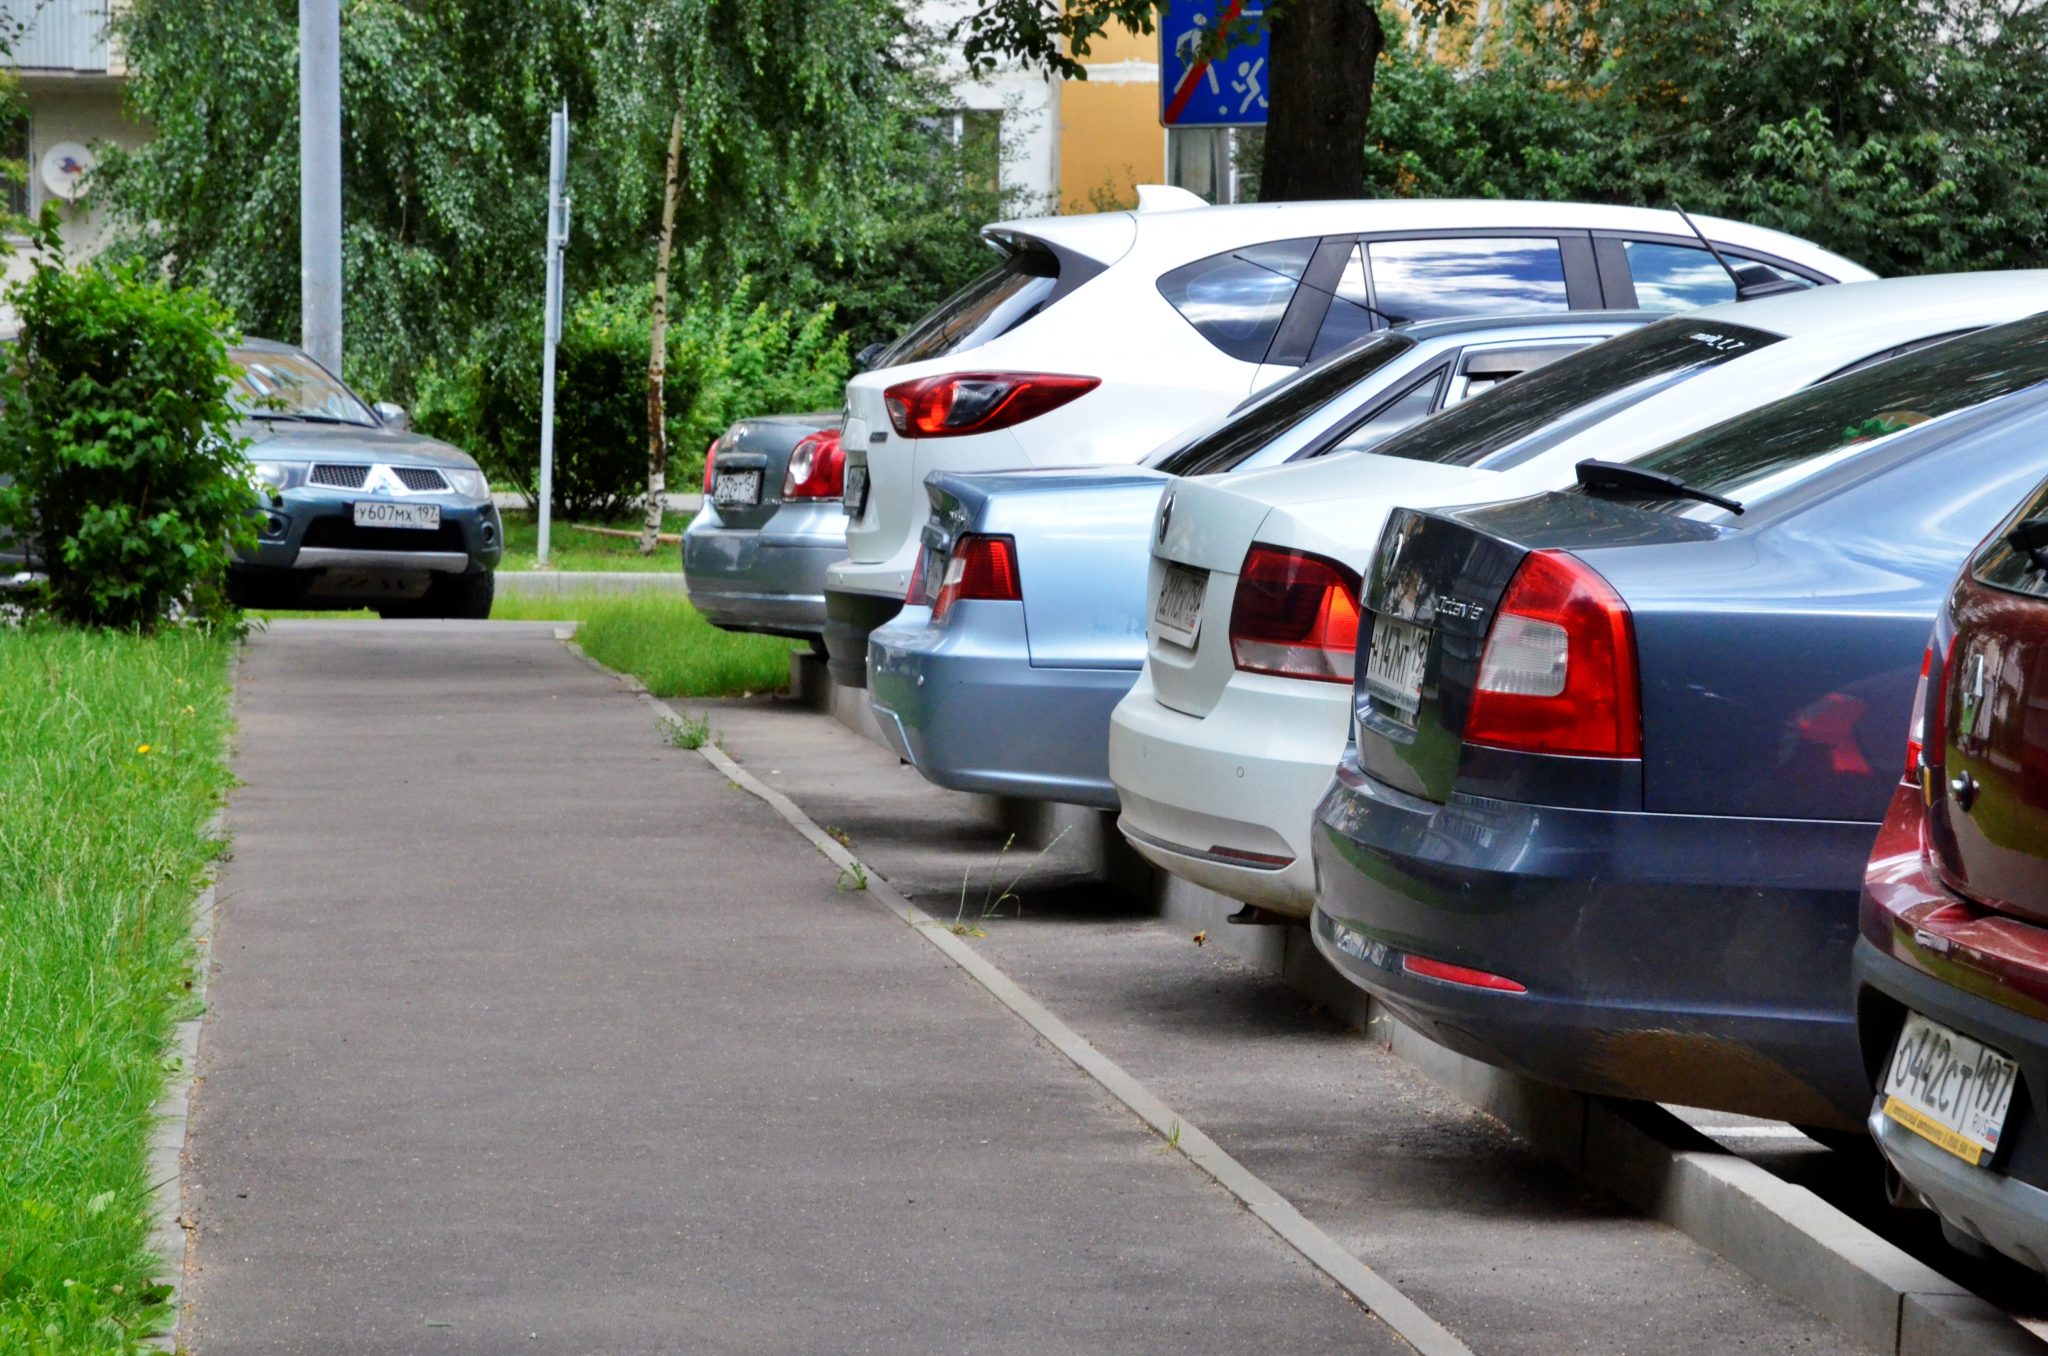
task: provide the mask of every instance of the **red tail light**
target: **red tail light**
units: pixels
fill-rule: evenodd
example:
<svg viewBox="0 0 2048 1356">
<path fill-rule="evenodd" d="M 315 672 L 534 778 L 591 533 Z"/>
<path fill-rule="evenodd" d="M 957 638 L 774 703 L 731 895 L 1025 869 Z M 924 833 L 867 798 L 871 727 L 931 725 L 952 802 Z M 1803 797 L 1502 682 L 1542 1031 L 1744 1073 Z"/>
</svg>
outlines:
<svg viewBox="0 0 2048 1356">
<path fill-rule="evenodd" d="M 1495 974 L 1410 954 L 1402 956 L 1403 971 L 1443 982 L 1507 993 L 1524 994 L 1527 987 L 1516 981 Z"/>
<path fill-rule="evenodd" d="M 1358 575 L 1339 563 L 1305 553 L 1254 544 L 1245 558 L 1233 600 L 1229 632 L 1235 666 L 1242 671 L 1346 684 L 1352 682 L 1360 617 Z"/>
<path fill-rule="evenodd" d="M 932 605 L 933 622 L 942 621 L 956 602 L 965 599 L 1021 601 L 1021 588 L 1015 555 L 1014 541 L 1012 537 L 965 534 L 956 541 L 939 591 Z"/>
<path fill-rule="evenodd" d="M 837 498 L 844 493 L 844 462 L 840 429 L 824 429 L 805 436 L 792 449 L 783 486 L 784 499 Z"/>
<path fill-rule="evenodd" d="M 1014 426 L 1069 403 L 1100 385 L 1099 377 L 1013 372 L 975 372 L 924 378 L 900 383 L 885 390 L 884 397 L 891 422 L 900 437 L 931 438 L 976 434 Z"/>
<path fill-rule="evenodd" d="M 714 458 L 721 439 L 715 437 L 708 445 L 705 456 L 702 489 L 703 494 L 708 497 L 714 493 Z"/>
<path fill-rule="evenodd" d="M 906 606 L 926 606 L 928 602 L 926 577 L 928 549 L 921 546 L 917 554 L 906 592 Z"/>
<path fill-rule="evenodd" d="M 1917 785 L 1921 779 L 1920 769 L 1927 721 L 1927 702 L 1933 653 L 1931 642 L 1923 654 L 1923 660 L 1913 700 L 1903 780 Z"/>
<path fill-rule="evenodd" d="M 1520 751 L 1579 756 L 1640 758 L 1641 718 L 1632 618 L 1626 606 L 1604 578 L 1568 554 L 1540 550 L 1525 557 L 1509 584 L 1489 629 L 1465 729 L 1466 741 Z"/>
</svg>

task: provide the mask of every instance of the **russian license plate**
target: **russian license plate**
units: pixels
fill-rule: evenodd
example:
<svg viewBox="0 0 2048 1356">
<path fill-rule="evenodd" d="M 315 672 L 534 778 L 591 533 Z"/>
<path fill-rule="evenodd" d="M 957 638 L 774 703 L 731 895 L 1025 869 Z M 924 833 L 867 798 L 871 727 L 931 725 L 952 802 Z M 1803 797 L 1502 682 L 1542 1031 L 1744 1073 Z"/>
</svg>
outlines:
<svg viewBox="0 0 2048 1356">
<path fill-rule="evenodd" d="M 1184 647 L 1193 648 L 1197 639 L 1209 576 L 1208 572 L 1170 563 L 1166 568 L 1160 593 L 1155 606 L 1154 621 L 1161 637 Z"/>
<path fill-rule="evenodd" d="M 1995 1154 L 2016 1082 L 2017 1064 L 2013 1059 L 1916 1013 L 1909 1012 L 1884 1079 L 1884 1112 L 1890 1119 L 1970 1163 L 1981 1166 Z"/>
<path fill-rule="evenodd" d="M 431 530 L 439 528 L 441 511 L 438 505 L 427 503 L 412 503 L 378 500 L 354 502 L 353 507 L 353 525 L 363 528 L 423 529 Z"/>
<path fill-rule="evenodd" d="M 869 486 L 867 466 L 862 463 L 848 463 L 844 469 L 843 500 L 846 513 L 856 521 L 864 515 Z"/>
<path fill-rule="evenodd" d="M 762 472 L 758 470 L 716 472 L 714 479 L 713 499 L 715 507 L 756 505 L 760 498 Z"/>
<path fill-rule="evenodd" d="M 1370 695 L 1412 719 L 1417 715 L 1430 635 L 1429 629 L 1390 616 L 1375 615 L 1367 659 L 1366 688 Z"/>
</svg>

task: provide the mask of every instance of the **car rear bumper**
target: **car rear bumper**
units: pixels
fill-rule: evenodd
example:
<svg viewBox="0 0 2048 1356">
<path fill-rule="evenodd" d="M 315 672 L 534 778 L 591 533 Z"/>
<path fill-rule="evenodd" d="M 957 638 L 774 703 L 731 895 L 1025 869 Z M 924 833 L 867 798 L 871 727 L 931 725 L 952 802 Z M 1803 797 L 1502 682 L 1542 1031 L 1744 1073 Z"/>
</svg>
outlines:
<svg viewBox="0 0 2048 1356">
<path fill-rule="evenodd" d="M 904 559 L 878 564 L 861 564 L 841 559 L 828 568 L 825 586 L 826 621 L 824 635 L 830 676 L 837 685 L 861 689 L 867 684 L 867 647 L 870 634 L 902 611 L 915 555 L 913 550 Z"/>
<path fill-rule="evenodd" d="M 1036 668 L 1030 664 L 1022 603 L 970 600 L 956 604 L 944 626 L 930 625 L 928 608 L 908 608 L 867 639 L 868 681 L 875 712 L 898 750 L 926 779 L 949 789 L 1115 809 L 1119 801 L 1108 777 L 1106 746 L 1109 714 L 1136 676 L 1135 669 Z"/>
<path fill-rule="evenodd" d="M 1874 825 L 1590 811 L 1457 796 L 1436 805 L 1374 782 L 1347 758 L 1315 814 L 1314 857 L 1320 891 L 1312 929 L 1318 948 L 1336 967 L 1430 1037 L 1473 1057 L 1585 1092 L 1713 1108 L 1815 1125 L 1859 1126 L 1870 1098 L 1848 1001 L 1856 893 Z M 1504 977 L 1527 991 L 1505 992 L 1420 975 L 1407 968 L 1410 957 Z"/>
<path fill-rule="evenodd" d="M 1306 919 L 1316 896 L 1309 833 L 1314 808 L 1328 785 L 1343 744 L 1349 690 L 1339 685 L 1240 675 L 1204 718 L 1166 708 L 1156 699 L 1148 676 L 1142 676 L 1110 718 L 1109 771 L 1123 806 L 1118 827 L 1141 855 L 1173 874 L 1238 900 Z"/>
<path fill-rule="evenodd" d="M 845 518 L 836 501 L 811 505 L 786 505 L 759 528 L 734 528 L 720 524 L 713 513 L 701 513 L 685 531 L 682 549 L 685 587 L 695 608 L 722 629 L 807 637 L 822 636 L 826 620 L 824 587 L 827 570 L 845 556 Z"/>
</svg>

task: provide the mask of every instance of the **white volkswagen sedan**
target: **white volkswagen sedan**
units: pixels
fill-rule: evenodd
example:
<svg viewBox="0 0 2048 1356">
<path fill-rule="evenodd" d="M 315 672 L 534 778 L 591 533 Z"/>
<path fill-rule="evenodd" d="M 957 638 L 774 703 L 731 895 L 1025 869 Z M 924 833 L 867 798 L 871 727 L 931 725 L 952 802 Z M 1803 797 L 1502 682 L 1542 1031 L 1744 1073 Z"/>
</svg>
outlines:
<svg viewBox="0 0 2048 1356">
<path fill-rule="evenodd" d="M 1582 460 L 1623 461 L 1815 383 L 1941 339 L 2048 309 L 2048 270 L 1886 280 L 1725 304 L 1669 318 L 1558 360 L 1360 453 L 1264 471 L 1176 480 L 1164 497 L 1154 533 L 1146 662 L 1138 680 L 1112 714 L 1108 768 L 1122 805 L 1119 828 L 1140 854 L 1178 876 L 1279 916 L 1307 918 L 1316 894 L 1309 840 L 1314 807 L 1330 781 L 1347 736 L 1362 581 L 1390 510 L 1496 501 L 1570 485 Z"/>
<path fill-rule="evenodd" d="M 827 571 L 825 636 L 834 681 L 864 686 L 867 635 L 900 610 L 930 507 L 923 484 L 930 473 L 1135 462 L 1176 431 L 1217 416 L 1269 381 L 1391 323 L 1462 316 L 1605 309 L 1683 310 L 1732 297 L 1732 280 L 1675 212 L 1564 203 L 1396 200 L 1204 207 L 1182 190 L 1142 188 L 1140 210 L 1000 223 L 983 230 L 1003 261 L 941 306 L 848 383 L 843 437 L 848 558 Z M 1701 229 L 1749 279 L 1804 285 L 1869 279 L 1868 271 L 1795 236 L 1703 217 Z"/>
</svg>

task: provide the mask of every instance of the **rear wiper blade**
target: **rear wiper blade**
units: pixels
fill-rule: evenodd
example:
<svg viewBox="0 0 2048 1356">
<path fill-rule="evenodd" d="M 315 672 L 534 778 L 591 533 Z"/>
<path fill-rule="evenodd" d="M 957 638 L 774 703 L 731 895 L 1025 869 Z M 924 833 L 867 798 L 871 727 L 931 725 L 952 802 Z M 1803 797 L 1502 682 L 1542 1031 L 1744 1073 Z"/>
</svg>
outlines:
<svg viewBox="0 0 2048 1356">
<path fill-rule="evenodd" d="M 1591 489 L 1628 491 L 1690 499 L 1711 504 L 1739 515 L 1744 512 L 1744 505 L 1737 501 L 1691 485 L 1676 477 L 1652 471 L 1636 465 L 1589 458 L 1576 463 L 1576 479 L 1581 486 Z"/>
</svg>

